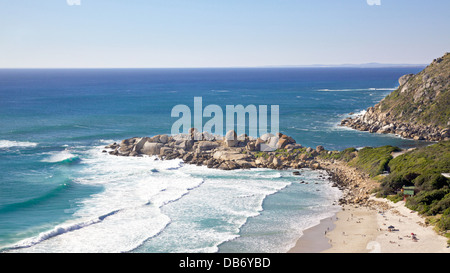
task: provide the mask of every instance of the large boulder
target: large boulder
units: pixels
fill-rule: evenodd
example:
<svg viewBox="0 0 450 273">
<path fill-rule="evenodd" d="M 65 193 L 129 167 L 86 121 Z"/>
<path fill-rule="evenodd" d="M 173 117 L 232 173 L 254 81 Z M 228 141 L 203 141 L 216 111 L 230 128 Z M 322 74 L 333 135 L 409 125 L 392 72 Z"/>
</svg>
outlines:
<svg viewBox="0 0 450 273">
<path fill-rule="evenodd" d="M 272 162 L 275 167 L 280 167 L 282 164 L 282 160 L 280 158 L 276 157 L 274 157 Z"/>
<path fill-rule="evenodd" d="M 279 137 L 275 136 L 271 137 L 266 142 L 266 144 L 269 146 L 275 149 L 277 149 L 277 145 L 279 140 Z"/>
<path fill-rule="evenodd" d="M 182 149 L 186 151 L 190 151 L 192 148 L 194 144 L 194 140 L 177 140 L 175 143 L 175 147 L 179 149 Z"/>
<path fill-rule="evenodd" d="M 277 143 L 277 149 L 283 149 L 289 144 L 289 140 L 286 138 L 280 138 L 278 142 Z"/>
<path fill-rule="evenodd" d="M 161 143 L 149 142 L 147 141 L 139 152 L 142 154 L 153 156 L 151 155 L 158 155 L 160 154 L 160 150 L 164 145 Z"/>
<path fill-rule="evenodd" d="M 233 151 L 218 151 L 213 154 L 213 158 L 217 160 L 227 161 L 236 160 L 247 160 L 251 157 L 248 155 Z"/>
<path fill-rule="evenodd" d="M 160 135 L 158 135 L 148 138 L 147 142 L 156 143 L 160 142 Z"/>
<path fill-rule="evenodd" d="M 142 137 L 144 138 L 139 139 L 137 142 L 134 146 L 133 151 L 137 152 L 138 153 L 140 152 L 146 142 L 147 142 L 148 138 L 146 137 Z"/>
<path fill-rule="evenodd" d="M 319 145 L 316 147 L 316 151 L 319 153 L 325 150 L 323 146 L 321 145 Z"/>
<path fill-rule="evenodd" d="M 199 152 L 208 151 L 217 148 L 219 145 L 220 147 L 219 143 L 211 141 L 200 141 L 199 143 L 198 141 L 197 152 Z"/>
<path fill-rule="evenodd" d="M 159 140 L 159 142 L 165 144 L 169 142 L 169 137 L 166 135 L 160 135 Z"/>
<path fill-rule="evenodd" d="M 270 137 L 274 137 L 274 135 L 269 133 L 265 133 L 267 134 L 263 134 L 260 138 L 262 141 L 266 142 L 268 141 Z"/>
<path fill-rule="evenodd" d="M 163 156 L 169 154 L 173 152 L 173 149 L 169 147 L 161 147 L 160 150 L 160 156 Z"/>
<path fill-rule="evenodd" d="M 247 151 L 255 151 L 256 149 L 256 142 L 254 141 L 249 142 L 247 143 L 245 148 L 246 148 Z"/>
<path fill-rule="evenodd" d="M 213 141 L 215 140 L 215 136 L 208 132 L 203 132 L 202 135 L 203 140 Z"/>
<path fill-rule="evenodd" d="M 225 136 L 225 145 L 228 147 L 233 147 L 237 146 L 238 143 L 237 136 L 236 132 L 233 130 L 231 130 L 227 132 Z"/>
<path fill-rule="evenodd" d="M 266 159 L 263 157 L 258 157 L 257 159 L 256 157 L 255 164 L 258 165 L 266 165 L 267 163 L 267 159 Z"/>
<path fill-rule="evenodd" d="M 255 151 L 261 151 L 261 145 L 265 145 L 265 141 L 260 138 L 258 138 L 255 143 Z"/>
</svg>

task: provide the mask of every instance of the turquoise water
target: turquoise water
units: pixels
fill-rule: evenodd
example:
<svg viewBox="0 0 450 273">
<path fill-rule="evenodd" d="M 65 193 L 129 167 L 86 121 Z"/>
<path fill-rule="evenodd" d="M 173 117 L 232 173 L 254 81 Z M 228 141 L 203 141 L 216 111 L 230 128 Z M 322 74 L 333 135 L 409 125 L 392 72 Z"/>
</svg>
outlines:
<svg viewBox="0 0 450 273">
<path fill-rule="evenodd" d="M 340 194 L 319 172 L 305 170 L 300 179 L 287 171 L 261 170 L 241 170 L 228 172 L 187 165 L 179 161 L 156 161 L 152 158 L 117 158 L 100 152 L 105 145 L 125 138 L 169 133 L 175 119 L 170 116 L 171 108 L 181 103 L 193 108 L 194 96 L 202 96 L 204 106 L 215 103 L 225 109 L 225 105 L 280 105 L 280 130 L 306 146 L 324 145 L 328 149 L 369 146 L 394 145 L 407 148 L 419 143 L 392 136 L 359 132 L 336 126 L 350 112 L 357 113 L 378 102 L 398 85 L 397 79 L 404 74 L 420 72 L 419 68 L 286 68 L 208 69 L 14 70 L 0 70 L 0 210 L 0 249 L 11 251 L 36 252 L 244 252 L 286 252 L 304 229 L 317 223 L 337 209 L 333 204 Z M 299 184 L 302 179 L 310 184 Z"/>
</svg>

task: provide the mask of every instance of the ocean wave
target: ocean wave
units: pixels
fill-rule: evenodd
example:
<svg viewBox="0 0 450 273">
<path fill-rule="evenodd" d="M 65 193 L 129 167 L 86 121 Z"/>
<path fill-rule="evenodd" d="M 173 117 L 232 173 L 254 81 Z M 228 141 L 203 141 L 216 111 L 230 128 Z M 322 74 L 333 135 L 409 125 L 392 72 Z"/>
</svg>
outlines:
<svg viewBox="0 0 450 273">
<path fill-rule="evenodd" d="M 24 209 L 35 206 L 43 202 L 45 202 L 57 196 L 70 187 L 72 182 L 71 180 L 68 180 L 63 183 L 57 186 L 53 189 L 41 195 L 22 202 L 15 203 L 4 206 L 0 208 L 0 213 L 8 213 L 15 210 Z"/>
<path fill-rule="evenodd" d="M 77 163 L 82 160 L 81 159 L 78 155 L 73 155 L 70 151 L 66 150 L 58 152 L 52 152 L 48 154 L 51 155 L 47 158 L 40 161 L 42 162 L 53 163 L 68 164 Z"/>
<path fill-rule="evenodd" d="M 17 148 L 32 148 L 37 146 L 38 144 L 38 143 L 23 141 L 16 141 L 4 140 L 0 140 L 0 149 Z"/>
<path fill-rule="evenodd" d="M 33 238 L 23 240 L 15 245 L 6 248 L 6 251 L 11 251 L 20 249 L 29 248 L 42 242 L 54 237 L 73 231 L 78 230 L 84 227 L 97 223 L 101 221 L 100 219 L 96 219 L 83 222 L 67 225 L 56 226 L 52 230 L 40 233 L 39 235 Z"/>
<path fill-rule="evenodd" d="M 15 250 L 20 249 L 29 248 L 42 242 L 50 239 L 54 237 L 78 230 L 101 222 L 105 220 L 105 219 L 118 213 L 121 210 L 116 210 L 111 212 L 110 212 L 93 219 L 88 220 L 79 222 L 56 226 L 52 230 L 46 231 L 41 233 L 36 237 L 23 240 L 15 245 L 7 247 L 6 251 L 11 250 Z"/>
<path fill-rule="evenodd" d="M 83 158 L 89 168 L 82 169 L 76 183 L 91 185 L 102 185 L 104 190 L 77 202 L 78 209 L 73 215 L 74 221 L 61 224 L 28 240 L 20 242 L 12 248 L 11 252 L 107 252 L 128 252 L 138 247 L 151 238 L 159 235 L 170 223 L 172 219 L 162 212 L 162 207 L 178 201 L 203 184 L 204 180 L 190 176 L 182 171 L 180 161 L 156 161 L 152 158 L 114 157 L 108 156 L 101 152 L 102 146 L 86 151 Z M 75 157 L 69 150 L 52 153 L 44 160 L 48 162 L 62 162 Z M 159 170 L 149 175 L 149 170 Z"/>
<path fill-rule="evenodd" d="M 2 251 L 7 252 L 42 252 L 46 253 L 53 252 L 87 252 L 85 253 L 103 252 L 107 253 L 114 252 L 129 252 L 143 244 L 145 241 L 159 234 L 170 224 L 171 220 L 150 202 L 136 206 L 126 207 L 106 212 L 96 217 L 87 217 L 55 226 L 54 228 L 41 233 L 34 237 L 23 240 L 13 245 L 5 247 Z M 152 222 L 147 220 L 152 218 Z"/>
<path fill-rule="evenodd" d="M 224 171 L 191 165 L 186 165 L 177 160 L 156 160 L 144 157 L 113 157 L 101 152 L 102 146 L 82 153 L 87 168 L 82 169 L 76 183 L 95 185 L 102 185 L 103 191 L 93 194 L 89 198 L 78 201 L 73 221 L 60 224 L 32 238 L 20 242 L 11 248 L 10 252 L 118 252 L 142 251 L 148 247 L 160 251 L 217 252 L 221 244 L 240 237 L 240 229 L 252 218 L 259 216 L 264 210 L 264 200 L 292 184 L 293 179 L 288 172 L 258 169 L 254 170 Z M 51 154 L 47 159 L 60 159 L 72 153 L 67 150 Z M 183 234 L 183 238 L 173 241 L 173 236 Z M 150 170 L 159 170 L 150 174 Z"/>
</svg>

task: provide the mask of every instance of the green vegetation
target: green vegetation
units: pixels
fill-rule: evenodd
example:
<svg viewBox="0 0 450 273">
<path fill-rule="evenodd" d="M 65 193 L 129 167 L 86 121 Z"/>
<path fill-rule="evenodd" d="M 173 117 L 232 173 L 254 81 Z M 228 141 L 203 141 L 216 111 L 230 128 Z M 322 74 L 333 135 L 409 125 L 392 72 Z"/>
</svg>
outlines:
<svg viewBox="0 0 450 273">
<path fill-rule="evenodd" d="M 350 161 L 357 156 L 357 149 L 355 148 L 348 148 L 340 152 L 338 151 L 334 151 L 330 153 L 332 154 L 324 153 L 320 154 L 319 157 L 323 159 L 331 159 L 338 160 L 346 162 L 348 162 Z"/>
<path fill-rule="evenodd" d="M 390 175 L 383 179 L 381 186 L 381 193 L 384 195 L 395 194 L 403 186 L 415 186 L 418 191 L 431 191 L 444 188 L 443 187 L 449 186 L 449 179 L 445 178 L 442 173 L 450 173 L 450 141 L 445 141 L 426 147 L 414 150 L 399 156 L 388 163 L 388 166 L 391 172 Z"/>
<path fill-rule="evenodd" d="M 358 152 L 358 156 L 349 162 L 349 165 L 363 171 L 368 174 L 372 177 L 374 177 L 388 170 L 387 166 L 390 160 L 393 158 L 391 154 L 400 150 L 399 148 L 391 146 L 384 146 L 376 148 L 368 147 L 362 149 Z"/>
<path fill-rule="evenodd" d="M 407 198 L 406 206 L 411 209 L 417 211 L 421 214 L 429 217 L 438 230 L 443 231 L 450 230 L 450 180 L 442 175 L 442 173 L 450 173 L 450 141 L 443 141 L 439 143 L 407 152 L 395 158 L 392 157 L 391 153 L 401 150 L 396 147 L 386 146 L 375 148 L 368 147 L 357 151 L 353 147 L 340 152 L 335 152 L 319 155 L 325 159 L 332 159 L 345 161 L 350 165 L 368 174 L 373 178 L 377 178 L 380 183 L 378 194 L 380 196 L 385 197 L 394 202 L 403 201 L 403 195 L 400 191 L 403 186 L 415 186 L 416 195 Z M 379 175 L 386 171 L 388 175 Z"/>
<path fill-rule="evenodd" d="M 330 154 L 326 153 L 323 153 L 319 156 L 323 159 L 331 159 L 338 160 L 346 162 L 351 166 L 355 167 L 360 170 L 368 174 L 372 177 L 379 175 L 388 170 L 387 165 L 392 158 L 391 152 L 401 151 L 398 147 L 388 146 L 384 146 L 376 148 L 368 147 L 358 150 L 354 148 L 348 148 L 340 152 L 335 151 Z"/>
</svg>

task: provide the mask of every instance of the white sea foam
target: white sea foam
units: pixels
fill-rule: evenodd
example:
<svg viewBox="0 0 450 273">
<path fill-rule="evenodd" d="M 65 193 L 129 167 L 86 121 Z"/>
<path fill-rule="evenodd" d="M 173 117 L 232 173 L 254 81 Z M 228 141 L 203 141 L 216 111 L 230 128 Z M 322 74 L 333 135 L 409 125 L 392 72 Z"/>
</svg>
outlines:
<svg viewBox="0 0 450 273">
<path fill-rule="evenodd" d="M 15 252 L 157 252 L 217 252 L 221 243 L 239 238 L 241 229 L 250 218 L 262 215 L 264 200 L 269 196 L 293 184 L 294 178 L 279 171 L 261 169 L 226 171 L 191 165 L 186 165 L 180 160 L 157 160 L 153 157 L 115 157 L 101 152 L 102 147 L 97 147 L 81 155 L 86 166 L 74 183 L 101 186 L 104 190 L 76 203 L 79 209 L 74 213 L 74 218 L 34 237 L 19 243 L 10 251 Z M 305 193 L 317 194 L 314 190 L 305 188 Z M 306 173 L 304 179 L 315 178 Z M 314 215 L 309 217 L 317 219 Z"/>
<path fill-rule="evenodd" d="M 367 112 L 367 110 L 363 110 L 359 111 L 349 116 L 353 117 L 357 117 L 365 115 Z"/>
<path fill-rule="evenodd" d="M 72 159 L 76 159 L 80 158 L 78 156 L 73 154 L 68 150 L 62 150 L 64 151 L 53 152 L 47 153 L 48 157 L 40 161 L 45 162 L 54 163 Z"/>
<path fill-rule="evenodd" d="M 163 207 L 162 211 L 173 219 L 169 227 L 157 237 L 152 238 L 140 251 L 151 251 L 155 249 L 165 252 L 216 252 L 221 243 L 232 240 L 239 237 L 240 228 L 246 223 L 249 218 L 258 216 L 263 210 L 263 201 L 267 196 L 277 192 L 292 183 L 288 181 L 281 181 L 278 175 L 273 175 L 273 171 L 252 170 L 248 171 L 241 170 L 231 171 L 225 171 L 187 165 L 182 168 L 184 172 L 189 173 L 192 177 L 205 176 L 205 181 L 201 186 L 178 201 Z M 265 172 L 265 175 L 257 175 L 261 172 Z"/>
<path fill-rule="evenodd" d="M 4 140 L 0 140 L 0 149 L 6 149 L 15 147 L 22 148 L 30 148 L 35 147 L 39 144 L 38 143 L 23 141 L 16 141 Z"/>
<path fill-rule="evenodd" d="M 165 161 L 156 161 L 151 157 L 136 158 L 132 157 L 114 157 L 101 152 L 101 147 L 89 151 L 83 155 L 84 162 L 88 167 L 82 170 L 80 175 L 75 182 L 82 184 L 102 186 L 105 190 L 78 202 L 79 210 L 74 213 L 76 220 L 62 224 L 49 231 L 42 233 L 36 237 L 20 243 L 15 251 L 36 252 L 126 252 L 137 247 L 149 238 L 158 234 L 171 222 L 170 218 L 161 212 L 161 207 L 179 199 L 203 183 L 202 178 L 194 178 L 178 170 L 181 164 L 181 160 Z M 46 160 L 50 162 L 58 162 L 71 156 L 71 152 L 66 151 L 52 154 Z M 159 169 L 158 173 L 153 173 L 151 169 Z"/>
</svg>

